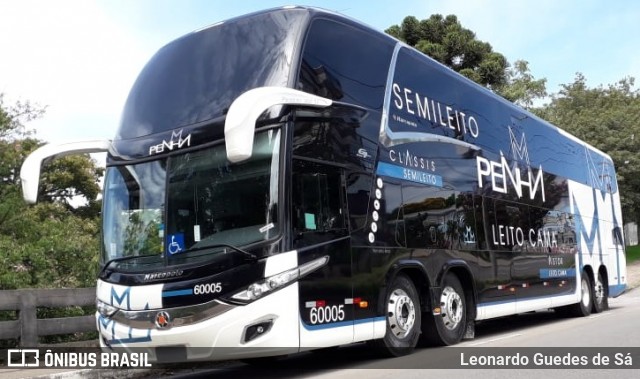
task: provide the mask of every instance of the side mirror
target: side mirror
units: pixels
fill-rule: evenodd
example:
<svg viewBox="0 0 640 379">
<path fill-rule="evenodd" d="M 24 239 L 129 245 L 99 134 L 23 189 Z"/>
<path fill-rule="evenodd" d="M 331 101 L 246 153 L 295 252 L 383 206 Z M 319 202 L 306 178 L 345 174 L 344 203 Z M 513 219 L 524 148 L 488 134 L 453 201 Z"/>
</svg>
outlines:
<svg viewBox="0 0 640 379">
<path fill-rule="evenodd" d="M 261 87 L 247 91 L 234 100 L 227 114 L 225 125 L 225 141 L 228 160 L 235 163 L 243 161 L 251 157 L 255 131 L 255 125 L 259 116 L 270 107 L 277 105 L 295 105 L 322 108 L 330 107 L 334 101 L 328 99 L 290 88 L 278 87 Z"/>
<path fill-rule="evenodd" d="M 43 161 L 50 159 L 62 157 L 67 155 L 104 152 L 108 152 L 111 146 L 111 140 L 93 140 L 91 141 L 84 141 L 61 143 L 54 143 L 45 145 L 37 149 L 28 156 L 21 167 L 20 176 L 24 198 L 26 202 L 32 204 L 36 203 L 38 191 L 41 166 Z"/>
</svg>

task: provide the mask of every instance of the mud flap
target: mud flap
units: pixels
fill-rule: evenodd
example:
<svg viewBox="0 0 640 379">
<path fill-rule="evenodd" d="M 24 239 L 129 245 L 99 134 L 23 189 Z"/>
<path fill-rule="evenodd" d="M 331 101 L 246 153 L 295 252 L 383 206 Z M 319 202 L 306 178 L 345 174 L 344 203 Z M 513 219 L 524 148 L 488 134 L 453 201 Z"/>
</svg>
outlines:
<svg viewBox="0 0 640 379">
<path fill-rule="evenodd" d="M 475 321 L 471 320 L 468 320 L 467 323 L 465 333 L 462 339 L 465 340 L 470 340 L 475 338 Z"/>
</svg>

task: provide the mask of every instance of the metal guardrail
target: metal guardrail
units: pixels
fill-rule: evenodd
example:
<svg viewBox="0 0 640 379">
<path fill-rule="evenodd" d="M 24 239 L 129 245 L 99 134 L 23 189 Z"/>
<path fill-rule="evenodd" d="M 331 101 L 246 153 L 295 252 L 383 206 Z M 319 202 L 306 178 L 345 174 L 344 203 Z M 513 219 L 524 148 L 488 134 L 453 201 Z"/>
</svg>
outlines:
<svg viewBox="0 0 640 379">
<path fill-rule="evenodd" d="M 96 288 L 78 288 L 76 289 L 27 289 L 0 291 L 0 311 L 18 311 L 18 319 L 10 321 L 0 321 L 0 339 L 19 339 L 19 347 L 36 347 L 40 345 L 38 340 L 40 336 L 96 331 L 96 323 L 94 315 L 57 318 L 37 319 L 37 307 L 58 308 L 72 306 L 95 305 L 96 293 Z"/>
</svg>

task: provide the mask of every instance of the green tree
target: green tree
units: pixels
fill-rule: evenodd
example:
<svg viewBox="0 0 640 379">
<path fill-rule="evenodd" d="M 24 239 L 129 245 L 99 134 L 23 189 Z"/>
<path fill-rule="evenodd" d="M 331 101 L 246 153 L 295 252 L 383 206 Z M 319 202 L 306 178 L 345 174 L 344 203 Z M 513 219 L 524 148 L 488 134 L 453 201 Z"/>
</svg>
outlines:
<svg viewBox="0 0 640 379">
<path fill-rule="evenodd" d="M 449 15 L 445 17 L 439 14 L 434 14 L 428 18 L 420 21 L 414 16 L 407 16 L 400 25 L 393 26 L 386 30 L 387 33 L 403 41 L 436 60 L 450 67 L 454 70 L 481 84 L 491 88 L 497 88 L 507 83 L 506 70 L 508 66 L 508 62 L 502 54 L 494 52 L 490 44 L 476 39 L 475 34 L 462 26 L 455 15 Z"/>
<path fill-rule="evenodd" d="M 420 20 L 413 16 L 406 17 L 400 25 L 391 26 L 386 32 L 472 80 L 494 91 L 509 100 L 525 108 L 531 108 L 535 99 L 546 97 L 545 79 L 536 80 L 530 72 L 528 62 L 520 60 L 511 65 L 503 55 L 494 51 L 489 43 L 478 40 L 474 32 L 463 27 L 455 15 L 449 15 L 445 17 L 439 14 L 433 14 L 428 19 Z"/>
<path fill-rule="evenodd" d="M 634 78 L 625 78 L 614 84 L 592 88 L 588 87 L 584 76 L 578 72 L 573 83 L 563 85 L 559 93 L 552 95 L 550 104 L 535 111 L 538 115 L 603 151 L 608 153 L 612 158 L 616 167 L 624 218 L 625 222 L 640 221 L 640 140 L 640 91 L 634 88 Z"/>
<path fill-rule="evenodd" d="M 42 144 L 25 126 L 28 122 L 43 115 L 44 109 L 25 102 L 7 105 L 0 94 L 0 252 L 0 289 L 8 289 L 28 287 L 69 287 L 94 285 L 98 256 L 99 219 L 98 184 L 102 171 L 89 156 L 76 156 L 63 158 L 43 167 L 38 205 L 29 206 L 22 200 L 19 175 L 22 163 L 28 154 Z M 71 199 L 77 195 L 85 196 L 88 204 L 73 208 Z"/>
<path fill-rule="evenodd" d="M 496 92 L 506 99 L 526 109 L 531 110 L 534 105 L 534 100 L 547 97 L 546 84 L 546 79 L 535 79 L 530 72 L 527 61 L 521 60 L 517 60 L 513 65 L 508 67 L 506 71 L 507 79 L 507 83 L 496 89 Z"/>
</svg>

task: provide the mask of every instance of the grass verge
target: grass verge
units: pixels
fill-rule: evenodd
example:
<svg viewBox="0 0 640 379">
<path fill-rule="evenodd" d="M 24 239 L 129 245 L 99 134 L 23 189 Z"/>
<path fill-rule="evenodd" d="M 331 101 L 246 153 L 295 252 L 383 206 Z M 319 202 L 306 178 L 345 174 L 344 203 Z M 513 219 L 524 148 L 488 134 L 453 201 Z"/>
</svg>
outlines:
<svg viewBox="0 0 640 379">
<path fill-rule="evenodd" d="M 636 261 L 640 261 L 640 245 L 635 245 L 637 246 L 627 246 L 626 249 L 626 253 L 627 265 Z"/>
</svg>

